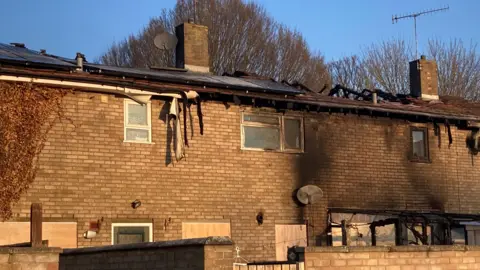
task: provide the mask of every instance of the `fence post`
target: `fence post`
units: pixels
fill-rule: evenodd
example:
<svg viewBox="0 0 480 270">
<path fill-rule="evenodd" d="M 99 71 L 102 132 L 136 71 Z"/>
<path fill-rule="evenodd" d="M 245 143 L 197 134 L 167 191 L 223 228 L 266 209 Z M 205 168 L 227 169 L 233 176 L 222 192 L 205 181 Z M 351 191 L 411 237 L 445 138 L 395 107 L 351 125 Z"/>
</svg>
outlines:
<svg viewBox="0 0 480 270">
<path fill-rule="evenodd" d="M 30 238 L 31 246 L 34 247 L 42 247 L 42 205 L 39 203 L 32 203 L 31 207 L 30 218 Z"/>
</svg>

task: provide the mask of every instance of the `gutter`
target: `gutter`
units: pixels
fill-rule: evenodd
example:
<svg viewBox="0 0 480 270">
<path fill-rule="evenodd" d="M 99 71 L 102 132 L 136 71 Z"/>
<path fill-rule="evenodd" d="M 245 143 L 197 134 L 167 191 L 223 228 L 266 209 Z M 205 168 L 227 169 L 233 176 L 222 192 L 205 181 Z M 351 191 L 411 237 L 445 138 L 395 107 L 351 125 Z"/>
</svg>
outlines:
<svg viewBox="0 0 480 270">
<path fill-rule="evenodd" d="M 183 115 L 185 144 L 188 146 L 187 122 L 188 100 L 190 98 L 195 98 L 199 95 L 194 91 L 187 92 L 179 90 L 163 90 L 153 87 L 141 87 L 143 88 L 147 88 L 152 91 L 147 91 L 136 88 L 131 88 L 124 86 L 119 86 L 119 84 L 99 84 L 99 80 L 85 79 L 91 82 L 78 82 L 74 80 L 65 80 L 54 77 L 56 76 L 51 76 L 52 79 L 48 79 L 23 76 L 0 75 L 0 81 L 20 82 L 40 84 L 68 88 L 76 88 L 85 91 L 107 93 L 112 94 L 116 94 L 127 97 L 141 104 L 146 104 L 145 98 L 147 96 L 149 100 L 152 95 L 159 96 L 164 96 L 181 98 L 183 102 Z M 4 72 L 3 71 L 0 67 L 0 72 Z"/>
</svg>

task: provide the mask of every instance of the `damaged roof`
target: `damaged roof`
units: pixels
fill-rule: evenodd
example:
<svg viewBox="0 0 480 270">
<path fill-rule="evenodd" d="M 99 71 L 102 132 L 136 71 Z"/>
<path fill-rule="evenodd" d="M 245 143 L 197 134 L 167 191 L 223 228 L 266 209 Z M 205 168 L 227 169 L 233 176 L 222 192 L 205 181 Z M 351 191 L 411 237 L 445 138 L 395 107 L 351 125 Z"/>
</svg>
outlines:
<svg viewBox="0 0 480 270">
<path fill-rule="evenodd" d="M 458 97 L 441 96 L 439 100 L 427 101 L 406 96 L 394 100 L 382 99 L 376 104 L 367 100 L 358 100 L 324 95 L 310 91 L 301 85 L 294 83 L 278 82 L 271 79 L 256 77 L 244 72 L 237 72 L 222 76 L 189 72 L 177 69 L 129 68 L 103 65 L 86 62 L 83 65 L 85 72 L 76 72 L 77 67 L 75 59 L 70 59 L 28 49 L 23 44 L 9 45 L 0 43 L 0 75 L 12 75 L 19 74 L 42 75 L 51 78 L 71 79 L 78 81 L 94 81 L 104 83 L 123 85 L 127 82 L 137 87 L 151 86 L 155 83 L 174 85 L 185 88 L 189 87 L 198 92 L 215 93 L 256 98 L 267 100 L 300 104 L 313 110 L 323 108 L 354 110 L 365 110 L 373 112 L 389 113 L 433 118 L 452 119 L 471 121 L 480 121 L 480 103 L 466 100 Z"/>
</svg>

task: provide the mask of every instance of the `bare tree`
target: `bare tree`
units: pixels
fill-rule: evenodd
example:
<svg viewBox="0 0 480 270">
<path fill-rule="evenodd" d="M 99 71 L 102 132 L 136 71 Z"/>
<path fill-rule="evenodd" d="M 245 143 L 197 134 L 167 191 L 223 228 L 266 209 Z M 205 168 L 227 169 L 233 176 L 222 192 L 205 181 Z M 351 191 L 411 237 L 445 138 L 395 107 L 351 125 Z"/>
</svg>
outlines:
<svg viewBox="0 0 480 270">
<path fill-rule="evenodd" d="M 477 44 L 471 43 L 469 47 L 465 47 L 461 40 L 454 39 L 448 43 L 437 40 L 430 40 L 428 44 L 428 49 L 431 56 L 437 63 L 439 78 L 439 93 L 446 95 L 460 96 L 473 100 L 480 100 L 480 57 L 476 52 Z"/>
<path fill-rule="evenodd" d="M 195 19 L 196 23 L 208 26 L 209 30 L 209 51 L 212 71 L 217 74 L 231 73 L 237 70 L 241 70 L 273 78 L 277 80 L 297 81 L 303 83 L 313 89 L 321 89 L 330 79 L 324 60 L 321 54 L 310 51 L 304 38 L 300 33 L 274 21 L 267 13 L 263 7 L 256 3 L 239 0 L 197 0 L 195 4 L 193 0 L 178 1 L 173 10 L 164 10 L 160 16 L 152 19 L 149 24 L 138 35 L 132 35 L 127 39 L 112 45 L 105 54 L 100 57 L 99 62 L 110 65 L 133 67 L 166 66 L 173 65 L 173 51 L 163 51 L 156 48 L 153 43 L 154 36 L 163 31 L 173 33 L 176 25 L 191 18 Z"/>
<path fill-rule="evenodd" d="M 372 45 L 363 51 L 363 65 L 366 71 L 367 78 L 377 87 L 391 93 L 409 93 L 408 68 L 409 60 L 413 58 L 410 47 L 407 46 L 403 40 L 395 39 L 393 40 L 383 42 L 377 45 Z"/>
<path fill-rule="evenodd" d="M 328 65 L 329 71 L 332 77 L 332 80 L 337 84 L 355 89 L 374 88 L 377 86 L 371 81 L 367 75 L 367 71 L 363 65 L 362 59 L 356 55 L 354 55 L 349 57 L 345 57 L 339 60 L 330 62 Z"/>
<path fill-rule="evenodd" d="M 394 39 L 377 45 L 373 45 L 363 50 L 361 55 L 348 57 L 329 63 L 329 69 L 334 83 L 357 89 L 365 88 L 379 88 L 392 93 L 409 93 L 409 69 L 408 64 L 414 57 L 410 48 L 403 40 Z M 436 60 L 438 69 L 439 94 L 444 95 L 453 95 L 472 100 L 480 100 L 480 58 L 476 51 L 477 46 L 474 42 L 467 46 L 460 40 L 455 39 L 449 42 L 445 42 L 438 40 L 429 40 L 427 51 L 427 58 Z"/>
</svg>

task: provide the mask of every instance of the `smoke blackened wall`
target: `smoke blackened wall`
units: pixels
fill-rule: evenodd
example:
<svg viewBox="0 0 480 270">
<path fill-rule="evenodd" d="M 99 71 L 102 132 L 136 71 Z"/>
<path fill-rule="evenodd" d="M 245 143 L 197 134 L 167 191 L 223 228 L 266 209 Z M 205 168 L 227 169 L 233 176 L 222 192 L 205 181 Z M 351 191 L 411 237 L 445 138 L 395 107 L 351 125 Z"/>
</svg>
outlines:
<svg viewBox="0 0 480 270">
<path fill-rule="evenodd" d="M 306 149 L 305 154 L 298 158 L 296 168 L 299 186 L 307 184 L 317 184 L 324 192 L 324 198 L 311 208 L 306 207 L 304 214 L 308 219 L 313 221 L 315 235 L 318 240 L 326 228 L 326 214 L 329 207 L 372 209 L 444 210 L 450 212 L 480 212 L 480 199 L 472 194 L 480 190 L 480 179 L 479 171 L 465 147 L 466 132 L 458 130 L 452 126 L 453 144 L 449 146 L 448 136 L 442 126 L 440 146 L 438 137 L 434 135 L 432 124 L 420 123 L 411 123 L 406 120 L 352 115 L 320 113 L 308 115 L 305 120 L 305 133 Z M 427 127 L 430 162 L 419 163 L 410 160 L 410 126 Z M 467 182 L 470 188 L 464 187 Z"/>
</svg>

